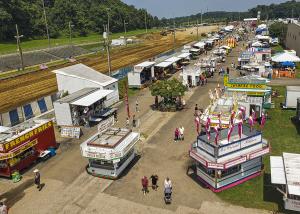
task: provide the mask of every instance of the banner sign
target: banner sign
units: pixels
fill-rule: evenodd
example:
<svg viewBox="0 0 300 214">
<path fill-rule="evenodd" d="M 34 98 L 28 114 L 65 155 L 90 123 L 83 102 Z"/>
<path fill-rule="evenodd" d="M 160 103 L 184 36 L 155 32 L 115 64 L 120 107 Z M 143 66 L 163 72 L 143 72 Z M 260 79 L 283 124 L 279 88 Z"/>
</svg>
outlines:
<svg viewBox="0 0 300 214">
<path fill-rule="evenodd" d="M 98 124 L 98 130 L 99 134 L 101 134 L 107 130 L 109 128 L 114 125 L 114 117 L 112 116 L 107 119 L 102 121 Z"/>
<path fill-rule="evenodd" d="M 70 126 L 62 126 L 61 129 L 61 135 L 62 137 L 71 138 L 75 138 L 79 139 L 80 137 L 81 131 L 80 127 Z"/>
<path fill-rule="evenodd" d="M 190 154 L 189 154 L 191 158 L 195 159 L 197 161 L 203 165 L 206 166 L 207 162 L 203 159 L 198 156 L 198 155 L 191 151 L 190 150 Z"/>
</svg>

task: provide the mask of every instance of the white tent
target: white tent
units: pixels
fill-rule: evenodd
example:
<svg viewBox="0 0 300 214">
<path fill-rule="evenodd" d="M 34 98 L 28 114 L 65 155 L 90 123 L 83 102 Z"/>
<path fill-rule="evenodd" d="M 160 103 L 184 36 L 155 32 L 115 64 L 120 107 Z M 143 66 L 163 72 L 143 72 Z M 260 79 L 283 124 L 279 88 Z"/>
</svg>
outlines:
<svg viewBox="0 0 300 214">
<path fill-rule="evenodd" d="M 257 41 L 251 44 L 253 45 L 250 46 L 255 47 L 262 47 L 263 45 L 261 42 Z"/>
<path fill-rule="evenodd" d="M 288 53 L 280 53 L 282 54 L 278 54 L 272 57 L 272 61 L 275 62 L 300 62 L 300 58 L 292 54 Z"/>
<path fill-rule="evenodd" d="M 188 58 L 191 54 L 192 53 L 183 53 L 177 56 L 179 58 L 185 59 L 183 58 Z"/>
</svg>

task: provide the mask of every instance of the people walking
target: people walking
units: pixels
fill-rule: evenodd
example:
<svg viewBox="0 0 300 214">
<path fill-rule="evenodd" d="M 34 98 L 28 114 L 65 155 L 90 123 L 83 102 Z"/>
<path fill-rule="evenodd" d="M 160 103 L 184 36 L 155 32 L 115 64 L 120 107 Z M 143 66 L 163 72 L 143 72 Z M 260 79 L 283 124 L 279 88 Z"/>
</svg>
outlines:
<svg viewBox="0 0 300 214">
<path fill-rule="evenodd" d="M 164 182 L 164 187 L 165 189 L 169 188 L 172 189 L 172 183 L 170 179 L 168 178 L 170 177 L 167 177 Z"/>
<path fill-rule="evenodd" d="M 198 110 L 199 112 L 198 105 L 197 103 L 195 106 L 195 110 L 194 115 L 197 116 L 198 116 L 198 112 L 199 114 Z"/>
<path fill-rule="evenodd" d="M 174 139 L 176 143 L 179 139 L 180 133 L 179 134 L 179 130 L 180 129 L 176 128 L 174 133 L 175 137 L 174 135 L 175 139 Z"/>
<path fill-rule="evenodd" d="M 152 187 L 153 190 L 157 190 L 158 186 L 157 184 L 158 178 L 159 177 L 155 174 L 156 175 L 151 175 L 150 179 L 151 177 Z"/>
<path fill-rule="evenodd" d="M 38 188 L 40 192 L 41 189 L 40 176 L 40 173 L 38 169 L 36 169 L 33 171 L 35 174 L 34 180 L 36 187 L 37 185 L 37 190 Z"/>
<path fill-rule="evenodd" d="M 129 128 L 130 126 L 130 122 L 128 116 L 126 119 L 126 128 Z"/>
<path fill-rule="evenodd" d="M 146 195 L 147 192 L 148 194 L 148 178 L 145 176 L 144 176 L 141 181 L 142 183 L 142 190 L 144 195 Z"/>
<path fill-rule="evenodd" d="M 137 98 L 136 101 L 135 106 L 136 112 L 139 112 L 139 103 Z"/>
<path fill-rule="evenodd" d="M 229 67 L 227 67 L 227 75 L 229 75 L 229 71 L 230 71 Z"/>
<path fill-rule="evenodd" d="M 179 128 L 179 132 L 180 140 L 184 140 L 184 127 L 182 126 L 180 127 Z"/>
<path fill-rule="evenodd" d="M 134 114 L 133 117 L 132 124 L 135 129 L 136 126 L 136 119 Z"/>
</svg>

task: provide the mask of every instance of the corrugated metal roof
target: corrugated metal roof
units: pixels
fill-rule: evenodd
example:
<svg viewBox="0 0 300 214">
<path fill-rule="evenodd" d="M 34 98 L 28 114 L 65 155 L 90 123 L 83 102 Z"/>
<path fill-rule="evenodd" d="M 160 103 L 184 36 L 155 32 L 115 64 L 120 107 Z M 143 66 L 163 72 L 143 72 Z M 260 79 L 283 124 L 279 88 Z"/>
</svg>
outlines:
<svg viewBox="0 0 300 214">
<path fill-rule="evenodd" d="M 192 54 L 190 53 L 183 53 L 178 56 L 176 57 L 181 58 L 186 58 Z"/>
<path fill-rule="evenodd" d="M 283 153 L 284 167 L 285 165 L 286 180 L 288 187 L 288 193 L 293 195 L 297 195 L 300 196 L 300 154 L 287 153 Z"/>
<path fill-rule="evenodd" d="M 81 106 L 87 107 L 90 106 L 100 100 L 104 98 L 108 95 L 114 92 L 112 91 L 114 90 L 97 90 L 71 103 L 72 105 Z"/>
<path fill-rule="evenodd" d="M 179 61 L 180 60 L 182 59 L 177 57 L 172 57 L 170 58 L 169 58 L 164 61 L 169 62 L 170 62 L 174 63 Z"/>
<path fill-rule="evenodd" d="M 160 67 L 165 68 L 173 64 L 173 62 L 169 62 L 163 61 L 165 62 L 162 62 L 156 65 L 156 67 Z"/>
<path fill-rule="evenodd" d="M 70 103 L 76 100 L 81 98 L 82 97 L 94 92 L 95 91 L 99 90 L 99 88 L 84 88 L 71 94 L 56 101 L 56 102 L 61 103 Z"/>
<path fill-rule="evenodd" d="M 58 74 L 72 77 L 84 79 L 93 82 L 102 86 L 106 86 L 118 81 L 117 79 L 111 77 L 101 73 L 83 64 L 77 64 L 67 67 L 58 69 L 53 71 L 56 74 Z"/>
<path fill-rule="evenodd" d="M 135 67 L 146 67 L 144 68 L 152 66 L 157 62 L 144 61 L 146 62 L 143 62 L 139 64 L 135 65 Z"/>
</svg>

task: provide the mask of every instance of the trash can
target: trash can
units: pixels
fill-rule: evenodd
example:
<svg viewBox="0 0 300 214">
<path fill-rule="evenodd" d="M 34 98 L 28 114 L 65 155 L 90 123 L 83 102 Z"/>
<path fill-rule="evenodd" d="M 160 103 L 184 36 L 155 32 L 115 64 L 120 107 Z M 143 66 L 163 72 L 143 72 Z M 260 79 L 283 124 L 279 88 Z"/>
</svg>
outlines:
<svg viewBox="0 0 300 214">
<path fill-rule="evenodd" d="M 20 171 L 16 171 L 12 173 L 12 181 L 15 183 L 20 181 L 22 177 L 21 176 L 19 172 Z"/>
<path fill-rule="evenodd" d="M 50 151 L 50 155 L 51 157 L 56 155 L 56 149 L 54 148 L 49 148 L 48 150 Z"/>
</svg>

